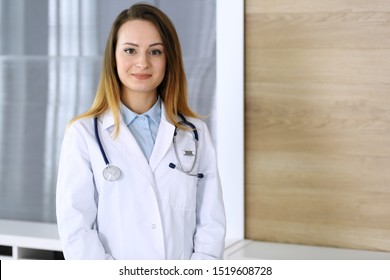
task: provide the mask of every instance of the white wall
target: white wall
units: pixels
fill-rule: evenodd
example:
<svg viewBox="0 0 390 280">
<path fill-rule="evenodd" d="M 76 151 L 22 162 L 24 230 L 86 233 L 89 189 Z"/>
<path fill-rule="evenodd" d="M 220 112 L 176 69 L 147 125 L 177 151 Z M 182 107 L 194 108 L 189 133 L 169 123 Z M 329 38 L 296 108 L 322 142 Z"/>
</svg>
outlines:
<svg viewBox="0 0 390 280">
<path fill-rule="evenodd" d="M 240 240 L 244 238 L 244 0 L 217 0 L 217 90 L 216 94 L 217 98 L 217 151 L 221 178 L 223 186 L 226 212 L 227 216 L 227 245 L 236 240 Z"/>
</svg>

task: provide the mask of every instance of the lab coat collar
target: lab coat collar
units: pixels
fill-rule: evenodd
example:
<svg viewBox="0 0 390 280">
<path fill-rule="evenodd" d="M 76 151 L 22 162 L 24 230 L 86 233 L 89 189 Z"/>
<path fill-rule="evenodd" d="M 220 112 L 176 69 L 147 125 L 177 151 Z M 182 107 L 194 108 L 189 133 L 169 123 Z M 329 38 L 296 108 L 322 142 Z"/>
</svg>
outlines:
<svg viewBox="0 0 390 280">
<path fill-rule="evenodd" d="M 99 121 L 101 122 L 102 129 L 105 130 L 110 129 L 110 131 L 111 133 L 114 127 L 114 116 L 111 110 L 107 110 L 99 117 Z M 121 115 L 119 111 L 119 114 L 120 122 L 124 121 Z"/>
<path fill-rule="evenodd" d="M 151 175 L 150 171 L 154 172 L 157 167 L 168 151 L 172 143 L 175 126 L 167 120 L 164 102 L 161 102 L 161 119 L 154 147 L 150 159 L 148 163 L 143 153 L 137 143 L 134 137 L 129 130 L 123 120 L 121 114 L 119 114 L 120 122 L 119 134 L 116 139 L 113 137 L 114 129 L 114 119 L 112 111 L 108 110 L 100 116 L 99 120 L 100 120 L 102 129 L 106 131 L 115 144 L 127 154 L 136 159 L 139 160 L 140 166 L 143 166 L 143 170 Z"/>
<path fill-rule="evenodd" d="M 154 147 L 149 162 L 151 168 L 153 172 L 164 157 L 167 152 L 172 144 L 175 127 L 172 123 L 169 122 L 166 116 L 165 106 L 163 102 L 161 102 L 161 119 Z"/>
</svg>

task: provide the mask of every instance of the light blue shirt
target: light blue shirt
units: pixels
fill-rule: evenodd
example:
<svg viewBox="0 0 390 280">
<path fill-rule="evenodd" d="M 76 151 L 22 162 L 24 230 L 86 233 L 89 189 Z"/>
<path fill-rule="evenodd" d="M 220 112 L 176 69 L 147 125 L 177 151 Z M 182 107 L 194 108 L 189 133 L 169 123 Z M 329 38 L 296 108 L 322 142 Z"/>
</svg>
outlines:
<svg viewBox="0 0 390 280">
<path fill-rule="evenodd" d="M 125 123 L 136 140 L 138 144 L 145 156 L 148 162 L 152 153 L 157 135 L 161 118 L 161 102 L 159 96 L 158 99 L 154 106 L 146 112 L 140 115 L 127 108 L 127 107 L 121 104 L 121 110 L 123 119 Z"/>
</svg>

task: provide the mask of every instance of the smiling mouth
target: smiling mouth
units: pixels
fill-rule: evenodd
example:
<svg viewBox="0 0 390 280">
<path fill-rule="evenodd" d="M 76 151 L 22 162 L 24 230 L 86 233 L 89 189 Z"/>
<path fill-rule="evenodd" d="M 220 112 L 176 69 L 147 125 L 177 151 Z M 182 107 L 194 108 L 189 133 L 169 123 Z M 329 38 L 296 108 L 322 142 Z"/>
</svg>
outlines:
<svg viewBox="0 0 390 280">
<path fill-rule="evenodd" d="M 144 80 L 149 78 L 153 75 L 149 74 L 132 74 L 133 77 L 139 80 Z"/>
</svg>

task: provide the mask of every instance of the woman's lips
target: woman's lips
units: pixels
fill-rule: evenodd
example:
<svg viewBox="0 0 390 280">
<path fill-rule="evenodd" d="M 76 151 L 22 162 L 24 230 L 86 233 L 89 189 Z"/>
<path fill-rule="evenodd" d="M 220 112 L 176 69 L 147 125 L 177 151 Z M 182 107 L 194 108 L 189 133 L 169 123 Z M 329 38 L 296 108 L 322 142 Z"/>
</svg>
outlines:
<svg viewBox="0 0 390 280">
<path fill-rule="evenodd" d="M 131 75 L 133 76 L 133 77 L 140 80 L 144 80 L 149 78 L 153 75 L 149 74 L 136 73 Z"/>
</svg>

